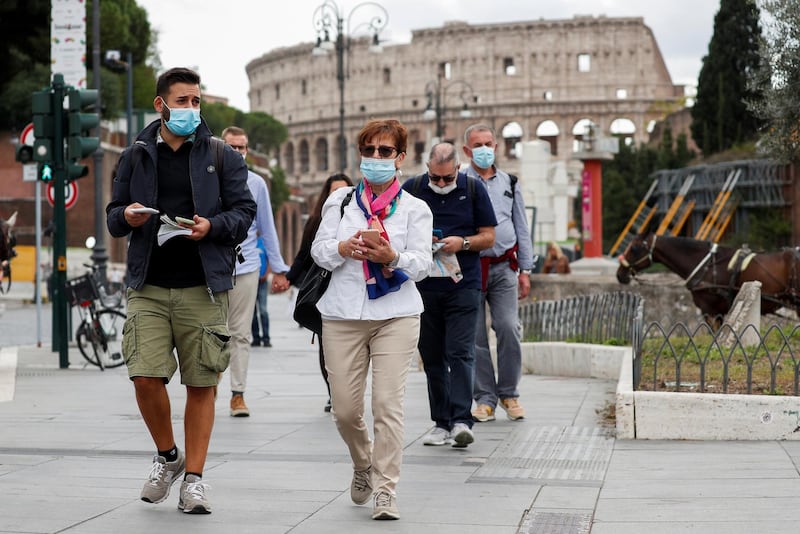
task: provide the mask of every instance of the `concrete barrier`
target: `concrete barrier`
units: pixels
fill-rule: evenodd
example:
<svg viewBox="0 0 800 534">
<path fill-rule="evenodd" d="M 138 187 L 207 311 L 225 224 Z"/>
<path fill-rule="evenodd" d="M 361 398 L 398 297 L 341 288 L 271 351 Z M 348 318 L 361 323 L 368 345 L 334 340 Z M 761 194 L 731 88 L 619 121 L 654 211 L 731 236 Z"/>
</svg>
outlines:
<svg viewBox="0 0 800 534">
<path fill-rule="evenodd" d="M 797 397 L 787 396 L 633 391 L 631 347 L 615 347 L 599 345 L 557 342 L 531 342 L 522 344 L 523 372 L 531 374 L 593 378 L 617 380 L 615 399 L 616 437 L 620 439 L 735 440 L 800 440 L 800 408 Z"/>
</svg>

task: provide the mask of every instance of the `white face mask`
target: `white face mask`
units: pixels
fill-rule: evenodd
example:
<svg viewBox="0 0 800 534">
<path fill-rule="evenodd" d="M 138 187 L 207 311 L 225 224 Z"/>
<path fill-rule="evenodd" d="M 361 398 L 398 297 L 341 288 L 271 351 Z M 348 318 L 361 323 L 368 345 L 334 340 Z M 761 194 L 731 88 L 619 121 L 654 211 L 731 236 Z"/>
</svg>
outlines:
<svg viewBox="0 0 800 534">
<path fill-rule="evenodd" d="M 429 187 L 436 193 L 441 195 L 445 195 L 451 192 L 456 189 L 457 185 L 456 181 L 453 182 L 443 187 L 441 187 L 429 181 Z"/>
</svg>

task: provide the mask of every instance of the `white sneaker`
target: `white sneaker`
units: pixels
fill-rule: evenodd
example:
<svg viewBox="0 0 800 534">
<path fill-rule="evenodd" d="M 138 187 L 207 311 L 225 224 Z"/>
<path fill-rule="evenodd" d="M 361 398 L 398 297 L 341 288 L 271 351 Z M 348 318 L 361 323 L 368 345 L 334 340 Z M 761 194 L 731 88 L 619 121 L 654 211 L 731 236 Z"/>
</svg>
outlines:
<svg viewBox="0 0 800 534">
<path fill-rule="evenodd" d="M 469 444 L 474 442 L 474 435 L 470 428 L 465 423 L 456 423 L 453 428 L 451 435 L 454 442 L 452 446 L 456 448 L 466 448 Z"/>
<path fill-rule="evenodd" d="M 443 428 L 439 427 L 435 427 L 427 433 L 423 438 L 423 444 L 430 446 L 440 446 L 450 444 L 452 443 L 450 432 Z"/>
</svg>

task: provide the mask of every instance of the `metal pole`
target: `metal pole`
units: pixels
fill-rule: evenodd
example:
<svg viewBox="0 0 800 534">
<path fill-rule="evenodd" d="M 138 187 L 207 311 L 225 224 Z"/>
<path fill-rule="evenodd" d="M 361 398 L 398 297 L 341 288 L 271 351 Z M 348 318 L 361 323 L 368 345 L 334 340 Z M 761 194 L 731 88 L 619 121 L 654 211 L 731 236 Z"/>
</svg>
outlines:
<svg viewBox="0 0 800 534">
<path fill-rule="evenodd" d="M 41 348 L 42 344 L 42 296 L 41 291 L 42 283 L 42 271 L 41 266 L 42 262 L 41 253 L 41 247 L 42 243 L 41 236 L 42 231 L 41 218 L 42 211 L 41 206 L 41 183 L 38 179 L 35 184 L 35 259 L 36 263 L 35 278 L 36 283 L 35 290 L 36 324 L 36 337 L 37 341 L 36 346 Z"/>
<path fill-rule="evenodd" d="M 339 97 L 340 101 L 339 114 L 339 147 L 340 163 L 339 167 L 341 172 L 345 171 L 347 167 L 347 141 L 345 137 L 345 72 L 344 65 L 345 37 L 343 34 L 343 17 L 337 17 L 337 38 L 336 42 L 337 64 L 337 78 L 339 85 Z"/>
<path fill-rule="evenodd" d="M 105 217 L 103 197 L 103 151 L 102 142 L 93 155 L 94 167 L 94 188 L 95 244 L 91 257 L 92 261 L 98 268 L 100 280 L 105 280 L 107 256 L 105 245 Z M 101 114 L 102 107 L 101 103 L 102 95 L 100 80 L 101 76 L 100 41 L 100 1 L 93 1 L 93 49 L 92 53 L 93 59 L 93 86 L 97 90 L 96 113 Z M 101 127 L 99 122 L 93 136 L 101 138 Z"/>
<path fill-rule="evenodd" d="M 126 58 L 127 62 L 127 114 L 126 118 L 127 122 L 127 146 L 130 146 L 132 142 L 133 132 L 132 116 L 133 106 L 133 73 L 132 52 L 129 51 Z"/>
<path fill-rule="evenodd" d="M 68 348 L 67 305 L 64 288 L 66 281 L 67 262 L 66 255 L 66 224 L 65 191 L 67 180 L 67 175 L 64 156 L 63 121 L 64 114 L 63 105 L 65 90 L 63 75 L 57 72 L 53 77 L 53 84 L 52 103 L 54 120 L 53 159 L 54 220 L 55 224 L 54 235 L 54 262 L 53 291 L 54 295 L 52 308 L 53 316 L 52 350 L 59 353 L 59 368 L 65 368 L 69 367 Z"/>
</svg>

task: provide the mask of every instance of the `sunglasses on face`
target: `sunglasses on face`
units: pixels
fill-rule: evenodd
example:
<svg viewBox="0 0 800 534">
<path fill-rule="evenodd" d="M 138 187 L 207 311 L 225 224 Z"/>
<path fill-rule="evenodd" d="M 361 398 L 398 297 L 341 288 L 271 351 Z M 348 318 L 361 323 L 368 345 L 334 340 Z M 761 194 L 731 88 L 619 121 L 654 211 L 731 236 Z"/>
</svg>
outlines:
<svg viewBox="0 0 800 534">
<path fill-rule="evenodd" d="M 456 180 L 457 175 L 444 175 L 440 176 L 429 173 L 429 180 L 434 183 L 439 183 L 437 182 L 444 180 L 445 184 L 449 184 Z"/>
<path fill-rule="evenodd" d="M 385 145 L 381 145 L 376 147 L 372 145 L 366 145 L 359 148 L 361 156 L 366 157 L 372 157 L 376 149 L 380 158 L 390 158 L 398 150 L 394 147 Z"/>
</svg>

